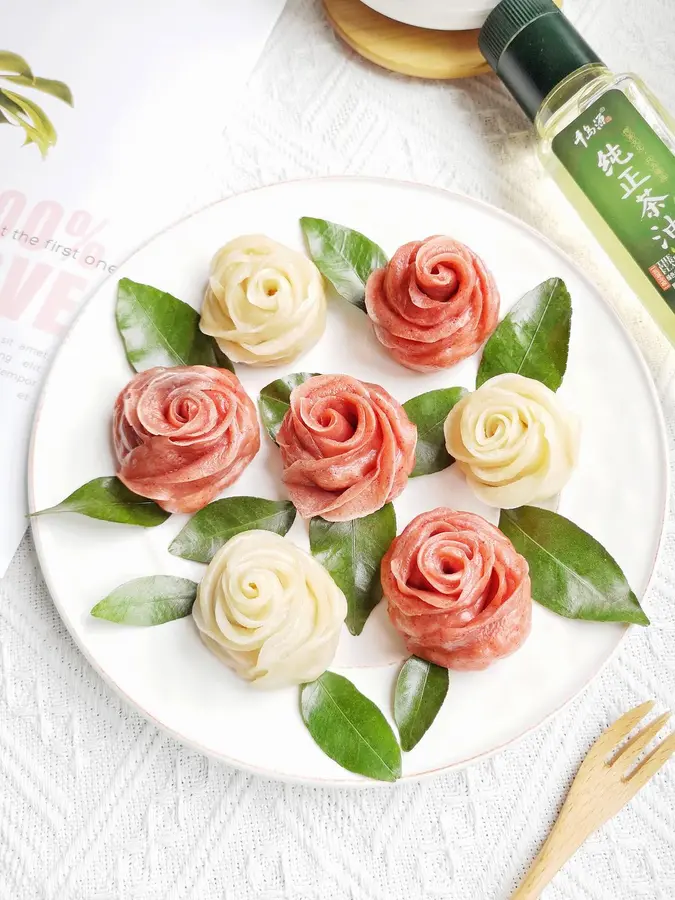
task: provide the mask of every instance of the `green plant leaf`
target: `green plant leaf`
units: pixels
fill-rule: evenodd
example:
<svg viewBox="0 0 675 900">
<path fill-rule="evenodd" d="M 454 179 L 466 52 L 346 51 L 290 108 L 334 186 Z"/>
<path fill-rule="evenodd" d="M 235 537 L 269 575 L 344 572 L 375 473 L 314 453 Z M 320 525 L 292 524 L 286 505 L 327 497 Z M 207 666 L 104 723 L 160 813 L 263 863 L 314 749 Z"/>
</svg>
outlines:
<svg viewBox="0 0 675 900">
<path fill-rule="evenodd" d="M 330 282 L 341 297 L 365 311 L 365 286 L 369 276 L 375 269 L 384 267 L 388 261 L 387 256 L 381 248 L 362 234 L 349 228 L 325 220 L 307 217 L 299 219 L 308 245 L 310 254 L 318 269 Z"/>
<path fill-rule="evenodd" d="M 388 503 L 381 509 L 367 516 L 345 522 L 330 522 L 320 517 L 315 517 L 310 520 L 309 535 L 312 555 L 326 568 L 347 599 L 348 610 L 345 622 L 352 635 L 360 634 L 370 614 L 381 599 L 380 566 L 383 557 L 396 536 L 396 518 L 393 504 Z"/>
<path fill-rule="evenodd" d="M 116 308 L 116 321 L 130 365 L 138 372 L 157 366 L 179 366 L 202 365 L 229 369 L 233 371 L 232 363 L 219 348 L 214 339 L 202 333 L 199 328 L 199 314 L 188 304 L 159 289 L 123 278 L 119 281 Z"/>
<path fill-rule="evenodd" d="M 164 575 L 137 578 L 124 584 L 114 590 L 91 610 L 91 616 L 120 624 L 139 626 L 154 626 L 185 617 L 189 615 L 196 597 L 198 585 L 192 580 Z"/>
<path fill-rule="evenodd" d="M 361 693 L 348 679 L 331 672 L 326 672 L 317 680 L 301 687 L 301 711 L 303 719 L 313 739 L 326 754 L 346 770 L 377 780 L 392 782 L 397 780 L 401 773 L 401 751 L 393 731 L 384 716 L 375 704 Z"/>
<path fill-rule="evenodd" d="M 17 93 L 3 89 L 3 93 L 7 98 L 15 103 L 29 119 L 37 131 L 42 133 L 51 145 L 55 144 L 57 135 L 53 124 L 45 112 L 39 105 Z"/>
<path fill-rule="evenodd" d="M 37 77 L 34 78 L 23 74 L 17 74 L 15 75 L 3 75 L 4 80 L 20 85 L 28 87 L 53 96 L 61 100 L 71 106 L 73 106 L 73 99 L 71 90 L 64 82 Z"/>
<path fill-rule="evenodd" d="M 33 74 L 26 60 L 18 54 L 7 51 L 0 51 L 0 73 L 14 73 L 25 77 L 31 80 L 33 79 Z"/>
<path fill-rule="evenodd" d="M 426 475 L 443 470 L 454 462 L 452 456 L 447 452 L 444 431 L 444 423 L 451 410 L 460 399 L 468 393 L 465 388 L 455 387 L 428 392 L 406 401 L 403 406 L 410 420 L 417 426 L 418 434 L 416 449 L 416 465 L 410 477 Z"/>
<path fill-rule="evenodd" d="M 477 388 L 493 376 L 505 373 L 515 373 L 540 381 L 555 392 L 560 387 L 567 365 L 572 312 L 571 297 L 564 282 L 558 277 L 547 280 L 529 292 L 515 305 L 490 337 L 484 349 L 477 376 Z"/>
<path fill-rule="evenodd" d="M 0 89 L 0 110 L 4 110 L 3 120 L 9 124 L 21 127 L 25 134 L 24 146 L 35 142 L 44 158 L 56 139 L 51 140 L 49 136 L 37 128 L 26 119 L 24 111 L 9 95 L 12 92 L 7 92 Z"/>
<path fill-rule="evenodd" d="M 9 99 L 6 93 L 0 87 L 0 106 L 11 116 L 15 119 L 18 119 L 22 114 L 22 108 L 14 101 Z"/>
<path fill-rule="evenodd" d="M 289 531 L 296 517 L 296 509 L 290 501 L 273 501 L 255 497 L 240 496 L 221 499 L 209 504 L 194 515 L 170 545 L 169 552 L 179 557 L 205 563 L 209 563 L 217 551 L 235 535 L 250 530 L 263 529 L 283 536 Z"/>
<path fill-rule="evenodd" d="M 123 483 L 111 475 L 91 480 L 77 489 L 56 506 L 31 513 L 31 517 L 62 513 L 76 513 L 102 520 L 145 527 L 154 527 L 165 521 L 171 515 L 152 501 L 129 490 Z"/>
<path fill-rule="evenodd" d="M 422 738 L 435 719 L 447 695 L 449 684 L 449 674 L 447 669 L 414 656 L 405 662 L 399 674 L 396 685 L 394 703 L 394 717 L 399 730 L 401 746 L 404 751 L 411 751 Z"/>
<path fill-rule="evenodd" d="M 533 599 L 558 614 L 568 618 L 598 621 L 614 621 L 648 625 L 649 621 L 619 566 L 601 544 L 571 521 L 556 513 L 535 507 L 522 507 L 516 510 L 501 510 L 499 527 L 529 563 Z"/>
<path fill-rule="evenodd" d="M 284 417 L 290 406 L 290 396 L 293 389 L 310 378 L 315 377 L 315 373 L 294 373 L 274 381 L 262 388 L 259 398 L 258 405 L 262 421 L 272 440 L 276 442 L 276 436 Z"/>
</svg>

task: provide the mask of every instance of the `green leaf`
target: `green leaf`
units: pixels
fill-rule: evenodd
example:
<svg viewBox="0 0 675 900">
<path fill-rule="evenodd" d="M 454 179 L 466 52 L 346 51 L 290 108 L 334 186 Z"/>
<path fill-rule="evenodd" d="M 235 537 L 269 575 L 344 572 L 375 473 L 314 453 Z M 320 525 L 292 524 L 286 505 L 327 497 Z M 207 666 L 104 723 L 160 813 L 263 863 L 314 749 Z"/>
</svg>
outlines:
<svg viewBox="0 0 675 900">
<path fill-rule="evenodd" d="M 484 349 L 477 376 L 477 387 L 498 374 L 515 373 L 540 381 L 555 392 L 560 387 L 567 365 L 572 312 L 571 297 L 564 282 L 559 278 L 551 278 L 531 290 L 514 306 L 489 339 Z"/>
<path fill-rule="evenodd" d="M 388 261 L 387 257 L 382 249 L 362 234 L 349 228 L 321 219 L 304 217 L 299 220 L 308 245 L 310 254 L 318 269 L 330 282 L 341 297 L 365 311 L 365 287 L 369 276 L 376 269 L 386 266 Z"/>
<path fill-rule="evenodd" d="M 422 738 L 435 719 L 447 695 L 449 684 L 449 674 L 447 669 L 414 656 L 405 662 L 397 679 L 394 702 L 394 717 L 400 733 L 401 746 L 404 751 L 411 751 Z"/>
<path fill-rule="evenodd" d="M 159 289 L 123 278 L 119 281 L 116 309 L 116 320 L 130 365 L 138 372 L 157 366 L 180 366 L 203 365 L 233 370 L 232 364 L 218 346 L 213 338 L 202 333 L 199 328 L 199 314 L 188 304 Z"/>
<path fill-rule="evenodd" d="M 0 110 L 4 111 L 3 120 L 21 128 L 25 134 L 24 146 L 34 142 L 38 148 L 44 158 L 56 139 L 52 139 L 40 129 L 36 127 L 26 118 L 23 108 L 12 98 L 11 93 L 0 89 Z"/>
<path fill-rule="evenodd" d="M 40 106 L 27 98 L 17 93 L 3 89 L 3 92 L 6 97 L 20 107 L 22 111 L 32 123 L 36 130 L 42 133 L 52 146 L 56 141 L 56 131 L 50 119 Z"/>
<path fill-rule="evenodd" d="M 396 518 L 393 505 L 389 502 L 381 509 L 367 516 L 345 522 L 330 522 L 320 517 L 311 518 L 309 529 L 309 536 L 312 555 L 325 567 L 346 597 L 348 605 L 346 624 L 353 636 L 360 634 L 370 614 L 381 599 L 380 568 L 382 559 L 396 536 Z"/>
<path fill-rule="evenodd" d="M 196 597 L 198 585 L 191 580 L 167 575 L 158 575 L 139 578 L 128 582 L 115 589 L 105 598 L 93 607 L 90 614 L 95 617 L 117 623 L 138 626 L 154 626 L 185 617 L 189 615 Z"/>
<path fill-rule="evenodd" d="M 346 770 L 378 780 L 392 782 L 397 780 L 401 773 L 401 752 L 394 733 L 384 716 L 375 704 L 356 689 L 348 679 L 331 672 L 326 672 L 317 680 L 301 687 L 301 711 L 303 719 L 313 739 L 326 754 Z"/>
<path fill-rule="evenodd" d="M 15 73 L 24 76 L 32 81 L 33 74 L 26 60 L 18 54 L 7 51 L 0 51 L 0 73 Z"/>
<path fill-rule="evenodd" d="M 416 449 L 416 465 L 410 477 L 426 475 L 443 470 L 454 462 L 452 456 L 447 452 L 444 431 L 445 420 L 454 406 L 467 392 L 465 388 L 457 387 L 431 391 L 408 400 L 403 406 L 410 420 L 417 426 L 418 434 Z"/>
<path fill-rule="evenodd" d="M 534 507 L 523 507 L 518 509 L 501 511 L 499 527 L 529 563 L 533 599 L 558 614 L 568 618 L 598 621 L 614 621 L 648 625 L 649 621 L 619 566 L 599 542 L 565 517 L 550 511 Z"/>
<path fill-rule="evenodd" d="M 102 520 L 145 527 L 154 527 L 165 521 L 171 515 L 152 501 L 131 491 L 115 477 L 108 476 L 93 479 L 76 490 L 56 506 L 31 513 L 32 517 L 50 514 L 71 512 Z"/>
<path fill-rule="evenodd" d="M 262 421 L 272 440 L 276 442 L 276 436 L 284 417 L 290 406 L 290 396 L 293 389 L 310 378 L 315 377 L 315 373 L 294 373 L 274 381 L 262 388 L 258 403 Z"/>
<path fill-rule="evenodd" d="M 32 88 L 55 97 L 72 106 L 73 106 L 73 99 L 71 90 L 64 82 L 38 77 L 33 78 L 23 74 L 15 75 L 3 75 L 4 80 L 20 85 Z"/>
<path fill-rule="evenodd" d="M 250 530 L 263 529 L 284 536 L 291 527 L 296 517 L 296 509 L 290 501 L 273 501 L 255 497 L 241 496 L 222 499 L 209 504 L 194 515 L 170 545 L 169 552 L 180 557 L 204 563 L 209 563 L 217 551 L 235 535 Z"/>
</svg>

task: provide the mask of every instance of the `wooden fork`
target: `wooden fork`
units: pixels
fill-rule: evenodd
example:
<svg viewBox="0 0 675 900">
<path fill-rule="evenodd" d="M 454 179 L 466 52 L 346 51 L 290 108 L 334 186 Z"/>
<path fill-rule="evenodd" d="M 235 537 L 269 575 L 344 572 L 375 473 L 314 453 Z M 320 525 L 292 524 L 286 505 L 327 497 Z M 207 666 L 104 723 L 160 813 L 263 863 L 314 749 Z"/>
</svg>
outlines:
<svg viewBox="0 0 675 900">
<path fill-rule="evenodd" d="M 639 756 L 668 720 L 671 713 L 665 713 L 648 724 L 622 747 L 617 747 L 653 708 L 655 701 L 648 701 L 627 712 L 602 734 L 589 751 L 578 772 L 555 824 L 522 883 L 512 896 L 512 900 L 535 900 L 554 876 L 590 835 L 622 809 L 659 770 L 675 752 L 675 733 L 670 734 L 635 768 Z"/>
</svg>

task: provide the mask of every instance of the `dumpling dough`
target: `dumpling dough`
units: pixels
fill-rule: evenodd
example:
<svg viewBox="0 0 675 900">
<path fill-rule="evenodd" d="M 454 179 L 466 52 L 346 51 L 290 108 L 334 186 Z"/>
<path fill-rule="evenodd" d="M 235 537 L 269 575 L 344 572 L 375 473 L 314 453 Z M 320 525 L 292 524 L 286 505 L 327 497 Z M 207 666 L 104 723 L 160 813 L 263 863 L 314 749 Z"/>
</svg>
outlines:
<svg viewBox="0 0 675 900">
<path fill-rule="evenodd" d="M 283 478 L 291 500 L 303 517 L 321 516 L 329 521 L 338 522 L 366 516 L 378 510 L 401 494 L 414 467 L 417 429 L 410 421 L 403 407 L 381 386 L 361 381 L 346 375 L 313 376 L 292 390 L 289 409 L 276 436 L 284 464 Z"/>
<path fill-rule="evenodd" d="M 509 373 L 494 377 L 456 404 L 445 422 L 446 449 L 455 459 L 478 498 L 492 506 L 502 508 L 515 508 L 552 497 L 567 483 L 577 462 L 580 430 L 578 417 L 564 407 L 555 393 L 538 381 L 515 374 Z"/>
<path fill-rule="evenodd" d="M 494 278 L 481 259 L 469 247 L 448 236 L 436 235 L 421 241 L 414 241 L 399 247 L 388 265 L 373 272 L 368 279 L 365 298 L 368 314 L 374 325 L 376 337 L 398 362 L 414 370 L 428 372 L 450 367 L 474 354 L 497 327 L 500 299 Z"/>
<path fill-rule="evenodd" d="M 518 553 L 505 535 L 478 515 L 442 507 L 417 516 L 393 542 L 381 564 L 381 581 L 391 621 L 405 639 L 409 652 L 443 667 L 459 670 L 480 670 L 517 650 L 530 634 L 532 612 L 531 585 L 527 561 Z"/>
<path fill-rule="evenodd" d="M 250 235 L 237 238 L 221 248 L 212 259 L 210 277 L 202 308 L 200 327 L 203 332 L 216 338 L 218 344 L 232 361 L 267 366 L 290 362 L 318 341 L 324 331 L 326 318 L 326 301 L 322 275 L 309 258 L 262 235 Z"/>
<path fill-rule="evenodd" d="M 193 609 L 193 618 L 207 647 L 243 678 L 262 688 L 277 688 L 316 680 L 328 667 L 335 654 L 342 624 L 347 612 L 346 599 L 329 574 L 315 559 L 285 538 L 266 530 L 253 530 L 236 535 L 215 554 L 201 582 Z"/>
<path fill-rule="evenodd" d="M 202 509 L 238 478 L 260 449 L 260 431 L 255 407 L 236 375 L 224 369 L 202 366 L 153 367 L 135 375 L 120 393 L 115 403 L 113 417 L 113 440 L 117 463 L 117 476 L 130 490 L 155 501 L 168 512 L 189 513 Z"/>
</svg>

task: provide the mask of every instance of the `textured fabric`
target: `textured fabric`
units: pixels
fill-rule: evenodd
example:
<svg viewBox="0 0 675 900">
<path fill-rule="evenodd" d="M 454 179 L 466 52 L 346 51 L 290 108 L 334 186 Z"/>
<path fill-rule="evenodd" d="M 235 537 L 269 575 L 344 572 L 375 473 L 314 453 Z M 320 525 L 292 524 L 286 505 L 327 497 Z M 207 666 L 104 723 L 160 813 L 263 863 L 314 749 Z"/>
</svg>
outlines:
<svg viewBox="0 0 675 900">
<path fill-rule="evenodd" d="M 433 900 L 505 900 L 549 827 L 577 765 L 599 731 L 623 710 L 651 696 L 664 706 L 675 698 L 675 520 L 670 517 L 657 576 L 645 604 L 655 624 L 647 630 L 634 629 L 619 654 L 579 700 L 545 727 L 489 762 L 420 784 L 350 792 L 287 786 L 249 777 L 184 749 L 126 707 L 98 677 L 73 644 L 47 594 L 29 537 L 0 586 L 0 900 Z M 291 0 L 220 144 L 208 148 L 208 161 L 170 186 L 176 197 L 176 217 L 233 192 L 288 178 L 342 173 L 384 175 L 455 188 L 497 204 L 530 222 L 573 255 L 619 307 L 646 356 L 666 410 L 671 448 L 675 440 L 675 357 L 534 160 L 527 123 L 496 81 L 488 77 L 453 85 L 418 82 L 384 73 L 354 56 L 337 42 L 323 20 L 319 0 Z M 671 764 L 601 833 L 589 841 L 544 894 L 545 900 L 671 900 L 675 897 L 675 764 Z M 638 68 L 669 107 L 675 110 L 672 52 L 675 35 L 672 0 L 567 0 L 567 8 L 596 49 L 616 69 Z"/>
</svg>

